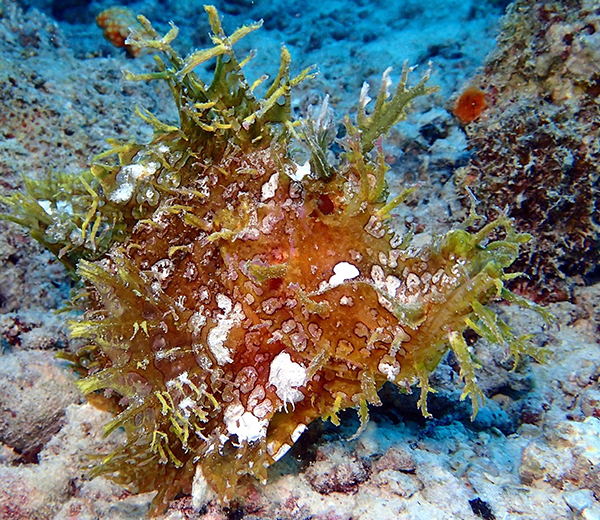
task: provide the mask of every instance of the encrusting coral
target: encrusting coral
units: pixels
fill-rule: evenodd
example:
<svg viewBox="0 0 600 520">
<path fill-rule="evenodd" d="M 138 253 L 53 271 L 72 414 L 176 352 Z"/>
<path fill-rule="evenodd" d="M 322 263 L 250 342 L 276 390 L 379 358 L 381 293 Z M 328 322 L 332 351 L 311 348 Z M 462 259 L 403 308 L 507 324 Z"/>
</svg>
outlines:
<svg viewBox="0 0 600 520">
<path fill-rule="evenodd" d="M 485 93 L 480 89 L 476 87 L 470 87 L 463 92 L 456 101 L 453 110 L 453 114 L 464 124 L 470 123 L 479 117 L 482 111 L 486 108 L 487 104 L 485 100 Z"/>
<path fill-rule="evenodd" d="M 434 91 L 426 85 L 428 72 L 415 87 L 407 87 L 408 67 L 404 67 L 398 87 L 392 95 L 388 70 L 370 114 L 367 86 L 361 92 L 356 125 L 346 118 L 342 154 L 336 167 L 328 162 L 329 131 L 325 105 L 317 118 L 296 123 L 291 122 L 290 89 L 311 75 L 310 68 L 290 80 L 288 50 L 282 47 L 280 70 L 261 98 L 255 93 L 264 77 L 249 85 L 231 46 L 261 24 L 243 27 L 226 37 L 215 9 L 207 6 L 215 46 L 181 58 L 169 45 L 178 33 L 175 26 L 162 38 L 144 17 L 138 17 L 141 29 L 128 38 L 129 45 L 161 51 L 168 63 L 157 57 L 158 72 L 127 77 L 132 80 L 168 82 L 179 111 L 180 125 L 165 124 L 141 108 L 137 113 L 156 130 L 149 144 L 111 142 L 112 149 L 98 157 L 80 177 L 51 173 L 46 181 L 27 180 L 26 192 L 1 199 L 13 209 L 6 217 L 30 228 L 32 235 L 57 255 L 84 287 L 72 304 L 84 313 L 71 323 L 72 336 L 86 343 L 76 354 L 65 354 L 83 376 L 78 385 L 91 400 L 115 413 L 105 432 L 121 427 L 127 432 L 127 443 L 104 459 L 94 470 L 138 492 L 157 491 L 153 510 L 160 511 L 180 492 L 190 493 L 193 477 L 204 479 L 225 502 L 236 497 L 248 474 L 265 483 L 269 466 L 282 457 L 311 421 L 321 417 L 338 423 L 337 412 L 356 406 L 364 427 L 370 406 L 379 404 L 378 391 L 387 380 L 408 392 L 415 382 L 421 387 L 420 407 L 427 416 L 428 376 L 448 350 L 454 351 L 475 414 L 482 399 L 472 359 L 462 333 L 466 328 L 509 347 L 511 354 L 540 354 L 526 338 L 517 338 L 486 304 L 499 297 L 532 308 L 539 308 L 507 290 L 503 282 L 518 275 L 505 273 L 529 235 L 517 234 L 504 216 L 474 231 L 475 213 L 462 226 L 417 249 L 408 237 L 397 237 L 388 227 L 391 211 L 414 191 L 410 189 L 388 201 L 381 137 L 404 116 L 411 99 Z M 214 57 L 217 61 L 211 85 L 204 84 L 192 70 Z M 301 144 L 311 157 L 300 166 L 292 154 Z"/>
<path fill-rule="evenodd" d="M 600 122 L 598 101 L 600 93 L 600 15 L 597 2 L 586 0 L 539 2 L 517 0 L 507 11 L 496 51 L 488 57 L 482 73 L 474 80 L 484 89 L 490 106 L 466 130 L 472 155 L 469 165 L 458 176 L 486 206 L 482 212 L 490 219 L 500 211 L 513 218 L 517 227 L 532 234 L 534 238 L 524 249 L 514 268 L 527 271 L 527 276 L 513 283 L 514 290 L 539 302 L 571 299 L 574 283 L 591 284 L 599 280 L 600 230 Z"/>
</svg>

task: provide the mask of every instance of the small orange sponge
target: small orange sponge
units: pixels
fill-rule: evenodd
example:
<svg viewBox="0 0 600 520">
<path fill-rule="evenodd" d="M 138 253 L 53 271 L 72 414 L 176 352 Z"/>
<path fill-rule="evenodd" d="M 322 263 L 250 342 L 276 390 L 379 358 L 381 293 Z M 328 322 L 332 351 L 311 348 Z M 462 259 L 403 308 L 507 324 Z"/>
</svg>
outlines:
<svg viewBox="0 0 600 520">
<path fill-rule="evenodd" d="M 487 103 L 485 99 L 485 93 L 480 89 L 476 87 L 470 87 L 464 92 L 463 92 L 454 105 L 453 114 L 458 117 L 463 124 L 469 123 L 475 120 L 487 106 Z"/>
<path fill-rule="evenodd" d="M 103 29 L 104 37 L 116 47 L 125 48 L 130 55 L 135 57 L 139 54 L 140 49 L 127 44 L 126 41 L 129 35 L 131 26 L 138 25 L 137 19 L 134 12 L 125 7 L 118 6 L 112 7 L 101 12 L 96 18 L 97 25 Z"/>
</svg>

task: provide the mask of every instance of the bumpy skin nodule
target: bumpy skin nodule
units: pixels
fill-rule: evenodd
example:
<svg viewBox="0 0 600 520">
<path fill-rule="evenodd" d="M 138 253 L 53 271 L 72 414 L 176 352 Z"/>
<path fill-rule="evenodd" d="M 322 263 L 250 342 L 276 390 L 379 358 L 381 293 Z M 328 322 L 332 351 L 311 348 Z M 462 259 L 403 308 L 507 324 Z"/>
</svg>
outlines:
<svg viewBox="0 0 600 520">
<path fill-rule="evenodd" d="M 189 492 L 196 467 L 224 502 L 235 497 L 246 474 L 265 482 L 268 467 L 286 453 L 311 421 L 322 417 L 337 423 L 337 411 L 357 406 L 364 427 L 368 417 L 368 404 L 379 404 L 377 392 L 387 380 L 407 390 L 415 383 L 421 384 L 421 407 L 425 415 L 429 375 L 449 348 L 457 355 L 465 385 L 464 395 L 471 394 L 475 412 L 481 399 L 470 355 L 461 333 L 468 327 L 492 340 L 509 343 L 512 353 L 536 353 L 528 341 L 516 338 L 485 304 L 496 296 L 534 307 L 503 288 L 504 271 L 514 260 L 526 236 L 515 234 L 506 218 L 490 223 L 474 234 L 459 228 L 418 249 L 395 236 L 386 225 L 391 210 L 404 196 L 385 202 L 385 164 L 377 139 L 404 116 L 404 109 L 413 97 L 431 92 L 423 79 L 416 87 L 406 88 L 406 67 L 395 95 L 388 96 L 387 72 L 372 114 L 366 115 L 367 91 L 363 88 L 356 127 L 346 120 L 345 151 L 336 169 L 326 163 L 324 120 L 308 121 L 297 134 L 289 119 L 289 57 L 283 49 L 281 72 L 263 100 L 253 97 L 230 46 L 253 28 L 242 28 L 227 39 L 213 8 L 208 8 L 216 47 L 182 59 L 168 46 L 175 33 L 160 38 L 145 19 L 139 18 L 148 35 L 136 37 L 141 45 L 163 50 L 171 63 L 155 75 L 143 75 L 136 79 L 164 79 L 172 86 L 181 116 L 181 128 L 162 124 L 147 114 L 143 117 L 157 128 L 154 140 L 146 145 L 114 144 L 118 162 L 96 161 L 80 179 L 60 181 L 70 189 L 47 201 L 49 186 L 31 185 L 29 193 L 5 201 L 34 211 L 9 217 L 32 228 L 84 281 L 86 289 L 77 301 L 85 314 L 72 324 L 72 335 L 89 343 L 71 358 L 84 376 L 80 383 L 81 390 L 116 414 L 106 432 L 123 426 L 129 441 L 99 465 L 97 471 L 140 492 L 159 490 L 153 507 L 161 511 L 178 492 Z M 206 87 L 191 72 L 194 66 L 219 55 L 213 85 Z M 298 166 L 287 151 L 293 135 L 307 143 L 311 156 L 310 165 Z M 489 241 L 489 234 L 503 230 L 504 240 Z"/>
</svg>

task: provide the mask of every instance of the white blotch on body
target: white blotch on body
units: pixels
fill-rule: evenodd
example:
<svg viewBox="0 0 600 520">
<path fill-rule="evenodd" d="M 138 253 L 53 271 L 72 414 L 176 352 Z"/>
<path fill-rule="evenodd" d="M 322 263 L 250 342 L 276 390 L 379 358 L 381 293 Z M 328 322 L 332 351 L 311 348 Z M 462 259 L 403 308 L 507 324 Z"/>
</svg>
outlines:
<svg viewBox="0 0 600 520">
<path fill-rule="evenodd" d="M 255 442 L 266 436 L 268 420 L 260 420 L 250 412 L 246 411 L 241 404 L 232 404 L 225 409 L 224 414 L 224 419 L 228 432 L 232 435 L 237 435 L 239 442 Z"/>
<path fill-rule="evenodd" d="M 284 405 L 288 403 L 295 403 L 300 401 L 304 398 L 304 394 L 297 389 L 306 383 L 306 369 L 301 365 L 292 361 L 290 354 L 286 352 L 282 352 L 273 359 L 271 364 L 269 378 L 269 384 L 275 386 L 277 396 L 283 401 Z"/>
<path fill-rule="evenodd" d="M 279 179 L 279 173 L 275 173 L 271 175 L 268 181 L 263 184 L 261 188 L 261 202 L 263 202 L 275 196 L 275 194 L 278 187 Z"/>
<path fill-rule="evenodd" d="M 335 265 L 333 269 L 334 275 L 330 279 L 328 283 L 330 287 L 335 287 L 341 284 L 347 280 L 353 279 L 359 276 L 360 272 L 358 268 L 354 265 L 350 263 L 346 262 L 340 262 Z"/>
<path fill-rule="evenodd" d="M 219 365 L 224 365 L 232 362 L 231 351 L 225 344 L 228 336 L 231 330 L 242 322 L 246 317 L 239 302 L 232 308 L 232 300 L 226 296 L 218 293 L 215 298 L 217 302 L 218 307 L 225 312 L 217 316 L 217 324 L 209 332 L 207 338 L 208 347 L 214 356 Z"/>
<path fill-rule="evenodd" d="M 108 195 L 109 200 L 118 204 L 128 202 L 131 198 L 137 185 L 139 178 L 148 177 L 154 175 L 159 168 L 159 164 L 155 162 L 150 162 L 146 164 L 132 164 L 122 167 L 116 178 L 118 186 L 115 190 Z"/>
</svg>

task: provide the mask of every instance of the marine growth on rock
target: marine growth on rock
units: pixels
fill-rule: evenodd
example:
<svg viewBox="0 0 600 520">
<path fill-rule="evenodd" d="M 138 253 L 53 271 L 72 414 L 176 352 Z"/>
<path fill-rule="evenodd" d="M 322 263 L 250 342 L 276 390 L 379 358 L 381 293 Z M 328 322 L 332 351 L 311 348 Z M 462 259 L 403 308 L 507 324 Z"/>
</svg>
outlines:
<svg viewBox="0 0 600 520">
<path fill-rule="evenodd" d="M 327 157 L 332 135 L 326 104 L 315 119 L 291 121 L 291 89 L 312 74 L 307 69 L 291 80 L 289 51 L 282 47 L 280 71 L 270 84 L 248 83 L 231 46 L 260 25 L 244 26 L 227 37 L 215 9 L 207 6 L 214 46 L 182 58 L 171 47 L 177 28 L 161 38 L 143 16 L 138 18 L 142 29 L 129 37 L 128 44 L 160 51 L 167 61 L 157 57 L 158 72 L 127 78 L 165 81 L 170 86 L 179 112 L 179 125 L 167 124 L 140 108 L 139 115 L 156 130 L 149 144 L 111 141 L 112 149 L 94 160 L 89 170 L 77 177 L 53 173 L 43 181 L 27 180 L 26 192 L 3 198 L 13 211 L 5 217 L 29 227 L 32 235 L 57 255 L 83 287 L 72 305 L 83 312 L 71 324 L 71 334 L 86 346 L 68 356 L 82 376 L 79 386 L 90 399 L 115 413 L 105 432 L 124 428 L 128 441 L 94 469 L 137 492 L 158 491 L 153 506 L 159 512 L 180 492 L 189 493 L 194 477 L 206 481 L 225 503 L 234 498 L 248 476 L 266 482 L 267 468 L 284 455 L 311 422 L 322 417 L 338 424 L 338 411 L 357 407 L 363 427 L 368 419 L 368 405 L 379 405 L 378 390 L 389 380 L 407 392 L 417 383 L 422 394 L 418 405 L 427 416 L 428 376 L 449 349 L 454 352 L 475 413 L 483 397 L 476 383 L 475 365 L 462 334 L 468 328 L 494 341 L 505 343 L 513 354 L 538 354 L 526 338 L 517 338 L 486 304 L 499 297 L 535 308 L 506 289 L 503 282 L 518 275 L 505 273 L 528 236 L 516 233 L 504 216 L 477 229 L 475 212 L 463 225 L 421 247 L 412 246 L 410 236 L 397 237 L 388 225 L 392 212 L 413 190 L 388 198 L 381 137 L 404 116 L 411 99 L 435 91 L 426 85 L 428 73 L 413 87 L 407 87 L 407 65 L 393 94 L 388 69 L 371 110 L 367 85 L 361 91 L 356 122 L 346 118 L 343 152 L 334 166 Z M 194 72 L 195 67 L 216 58 L 213 81 L 206 85 Z M 306 161 L 293 154 L 300 145 L 306 149 Z"/>
<path fill-rule="evenodd" d="M 490 104 L 481 117 L 465 128 L 472 154 L 470 162 L 460 175 L 486 207 L 480 210 L 490 218 L 502 211 L 514 219 L 515 226 L 533 235 L 514 266 L 528 274 L 511 285 L 516 291 L 538 302 L 566 300 L 572 297 L 573 286 L 596 283 L 600 275 L 600 126 L 599 102 L 600 88 L 600 15 L 597 2 L 578 1 L 536 2 L 517 0 L 508 9 L 495 52 L 488 57 L 481 74 L 476 80 L 490 97 Z"/>
</svg>

